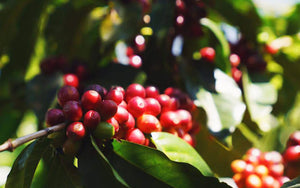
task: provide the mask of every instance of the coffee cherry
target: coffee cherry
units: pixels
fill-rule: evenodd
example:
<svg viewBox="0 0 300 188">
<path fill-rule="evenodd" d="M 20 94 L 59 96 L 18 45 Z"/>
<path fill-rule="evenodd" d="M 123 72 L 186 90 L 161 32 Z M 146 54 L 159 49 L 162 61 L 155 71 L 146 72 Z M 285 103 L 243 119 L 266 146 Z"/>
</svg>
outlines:
<svg viewBox="0 0 300 188">
<path fill-rule="evenodd" d="M 62 110 L 58 109 L 49 109 L 46 114 L 45 120 L 46 122 L 47 127 L 53 126 L 64 122 L 65 120 L 65 118 Z"/>
<path fill-rule="evenodd" d="M 265 176 L 269 174 L 269 170 L 266 166 L 261 164 L 262 165 L 259 165 L 255 166 L 254 171 L 254 173 L 260 177 L 261 177 Z"/>
<path fill-rule="evenodd" d="M 110 88 L 112 89 L 110 90 L 116 90 L 122 93 L 124 98 L 125 94 L 125 91 L 123 87 L 119 86 L 114 86 Z"/>
<path fill-rule="evenodd" d="M 200 52 L 200 53 L 202 57 L 203 58 L 210 62 L 213 62 L 215 58 L 215 50 L 213 48 L 209 47 L 205 47 L 201 49 Z"/>
<path fill-rule="evenodd" d="M 110 123 L 106 122 L 100 122 L 96 128 L 93 132 L 94 133 L 92 133 L 95 138 L 100 139 L 109 139 L 113 137 L 115 133 L 115 129 Z"/>
<path fill-rule="evenodd" d="M 265 47 L 265 51 L 270 54 L 274 55 L 274 54 L 278 53 L 279 49 L 279 48 L 271 44 L 266 44 Z"/>
<path fill-rule="evenodd" d="M 148 98 L 157 98 L 155 97 L 159 96 L 159 89 L 157 87 L 153 86 L 147 86 L 145 89 L 147 99 Z"/>
<path fill-rule="evenodd" d="M 250 156 L 254 156 L 259 158 L 262 154 L 262 152 L 257 148 L 250 148 L 246 153 L 246 155 Z"/>
<path fill-rule="evenodd" d="M 287 148 L 283 155 L 283 157 L 286 163 L 287 162 L 296 162 L 300 160 L 300 145 L 296 145 L 298 146 L 291 146 Z"/>
<path fill-rule="evenodd" d="M 68 74 L 65 74 L 63 77 L 64 85 L 67 85 L 72 86 L 78 88 L 79 84 L 79 80 L 77 76 L 75 74 L 71 74 L 72 73 Z"/>
<path fill-rule="evenodd" d="M 69 101 L 64 105 L 63 110 L 63 112 L 66 118 L 67 119 L 71 121 L 79 121 L 81 119 L 82 115 L 82 110 L 80 105 L 79 102 L 75 101 Z"/>
<path fill-rule="evenodd" d="M 179 110 L 177 110 L 176 113 L 178 114 L 180 121 L 179 123 L 182 129 L 186 132 L 188 132 L 192 127 L 192 117 L 190 113 L 191 112 L 186 111 L 188 110 L 181 109 Z"/>
<path fill-rule="evenodd" d="M 89 110 L 89 111 L 85 113 L 84 118 L 84 119 L 83 123 L 86 128 L 90 130 L 94 130 L 97 126 L 101 120 L 100 116 L 98 112 L 93 110 Z"/>
<path fill-rule="evenodd" d="M 116 133 L 119 131 L 120 127 L 118 121 L 113 117 L 105 121 L 110 124 L 114 127 L 115 134 Z"/>
<path fill-rule="evenodd" d="M 129 65 L 130 65 L 135 68 L 140 68 L 142 65 L 142 60 L 140 56 L 138 55 L 131 55 L 133 56 L 129 56 Z"/>
<path fill-rule="evenodd" d="M 126 54 L 128 57 L 134 55 L 134 51 L 132 47 L 127 47 L 126 50 Z"/>
<path fill-rule="evenodd" d="M 110 100 L 104 100 L 100 102 L 98 108 L 97 106 L 97 111 L 98 111 L 100 115 L 102 120 L 107 120 L 114 116 L 116 114 L 118 107 L 116 103 L 114 101 Z"/>
<path fill-rule="evenodd" d="M 104 98 L 107 93 L 107 92 L 106 88 L 103 87 L 97 84 L 93 84 L 88 86 L 84 89 L 86 90 L 84 91 L 93 90 L 99 93 L 102 99 L 104 99 Z"/>
<path fill-rule="evenodd" d="M 245 169 L 247 164 L 244 160 L 238 159 L 237 159 L 231 162 L 231 168 L 234 173 L 242 173 Z"/>
<path fill-rule="evenodd" d="M 109 91 L 105 97 L 106 100 L 113 100 L 117 105 L 121 103 L 123 101 L 124 97 L 123 93 L 120 91 L 116 89 L 113 89 Z"/>
<path fill-rule="evenodd" d="M 241 188 L 245 187 L 245 180 L 242 174 L 240 173 L 236 173 L 235 175 L 234 173 L 233 179 L 237 186 L 237 187 Z"/>
<path fill-rule="evenodd" d="M 138 96 L 142 98 L 143 98 L 147 95 L 146 94 L 144 87 L 142 85 L 135 83 L 130 85 L 129 85 L 126 90 L 125 96 L 126 102 L 129 102 L 133 97 Z"/>
<path fill-rule="evenodd" d="M 80 122 L 74 122 L 68 126 L 66 132 L 67 137 L 73 140 L 80 140 L 84 138 L 85 134 L 85 129 L 82 123 Z"/>
<path fill-rule="evenodd" d="M 278 177 L 283 176 L 284 172 L 284 165 L 282 164 L 274 164 L 270 166 L 269 167 L 269 174 L 273 176 L 274 177 Z"/>
<path fill-rule="evenodd" d="M 64 153 L 65 154 L 70 156 L 74 156 L 77 152 L 78 153 L 79 150 L 81 146 L 81 142 L 79 140 L 75 140 L 68 138 L 64 143 L 62 148 Z"/>
<path fill-rule="evenodd" d="M 195 137 L 194 137 L 191 135 L 187 133 L 185 134 L 181 137 L 181 138 L 193 147 L 197 146 L 196 145 L 196 141 Z"/>
<path fill-rule="evenodd" d="M 260 178 L 256 175 L 254 174 L 249 175 L 246 179 L 245 182 L 246 187 L 257 188 L 261 188 L 262 184 L 262 182 Z"/>
<path fill-rule="evenodd" d="M 96 110 L 98 106 L 99 106 L 102 99 L 101 98 L 100 94 L 94 90 L 90 90 L 86 91 L 82 96 L 81 99 L 81 103 L 84 109 L 89 110 Z"/>
<path fill-rule="evenodd" d="M 169 112 L 165 112 L 161 114 L 160 119 L 161 125 L 165 128 L 174 128 L 179 127 L 180 119 L 176 112 L 172 111 L 167 111 Z"/>
<path fill-rule="evenodd" d="M 57 98 L 60 105 L 61 106 L 63 107 L 66 102 L 69 101 L 78 101 L 79 99 L 79 93 L 77 89 L 75 87 L 71 86 L 63 86 L 58 92 Z"/>
<path fill-rule="evenodd" d="M 124 128 L 129 129 L 127 130 L 132 129 L 135 127 L 135 120 L 133 116 L 132 116 L 130 112 L 128 115 L 128 120 L 124 123 L 122 124 Z"/>
<path fill-rule="evenodd" d="M 231 69 L 232 78 L 235 80 L 236 83 L 241 83 L 242 77 L 242 73 L 238 68 L 234 67 Z"/>
<path fill-rule="evenodd" d="M 243 172 L 243 175 L 246 177 L 252 174 L 254 174 L 254 165 L 250 164 L 247 164 Z"/>
<path fill-rule="evenodd" d="M 280 186 L 279 182 L 273 177 L 268 175 L 269 176 L 266 176 L 262 177 L 262 187 L 265 188 L 279 188 Z"/>
<path fill-rule="evenodd" d="M 240 63 L 240 57 L 236 54 L 231 54 L 229 58 L 231 66 L 234 67 L 238 67 Z"/>
<path fill-rule="evenodd" d="M 144 144 L 146 139 L 144 135 L 139 129 L 135 128 L 136 129 L 132 129 L 128 131 L 125 137 L 125 138 L 127 141 L 142 145 Z"/>
<path fill-rule="evenodd" d="M 142 132 L 148 134 L 146 133 L 157 132 L 161 132 L 162 128 L 160 123 L 158 119 L 154 116 L 149 114 L 144 114 L 138 118 L 137 121 L 137 128 L 139 128 Z"/>
<path fill-rule="evenodd" d="M 124 100 L 117 106 L 120 106 L 126 109 L 127 109 L 127 104 Z"/>
<path fill-rule="evenodd" d="M 128 122 L 129 115 L 128 111 L 124 108 L 120 106 L 118 106 L 116 114 L 115 113 L 114 118 L 119 122 L 117 123 L 122 124 L 126 122 L 127 120 Z"/>
<path fill-rule="evenodd" d="M 265 164 L 266 166 L 270 166 L 270 165 L 282 163 L 283 161 L 282 155 L 279 152 L 275 151 L 269 151 L 271 152 L 266 152 L 261 155 L 261 159 L 260 159 L 262 164 Z"/>
<path fill-rule="evenodd" d="M 150 114 L 155 116 L 159 115 L 161 111 L 161 107 L 159 102 L 154 98 L 146 98 L 145 100 L 146 104 L 146 108 L 145 112 L 146 114 Z"/>
<path fill-rule="evenodd" d="M 133 117 L 137 118 L 143 114 L 146 110 L 147 106 L 146 108 L 146 103 L 144 99 L 138 96 L 134 97 L 128 102 L 128 104 L 127 108 L 128 112 L 130 112 L 133 116 Z"/>
<path fill-rule="evenodd" d="M 287 148 L 291 146 L 293 146 L 300 145 L 300 131 L 296 131 L 294 132 L 290 135 L 286 145 Z"/>
</svg>

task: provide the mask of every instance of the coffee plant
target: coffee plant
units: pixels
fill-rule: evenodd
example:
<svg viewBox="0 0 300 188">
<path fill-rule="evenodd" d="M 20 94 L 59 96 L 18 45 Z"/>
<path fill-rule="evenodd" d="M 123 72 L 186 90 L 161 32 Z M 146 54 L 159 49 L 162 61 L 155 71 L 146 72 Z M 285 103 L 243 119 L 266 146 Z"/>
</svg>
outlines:
<svg viewBox="0 0 300 188">
<path fill-rule="evenodd" d="M 300 186 L 300 83 L 300 43 L 299 4 L 283 1 L 278 10 L 268 11 L 278 3 L 272 2 L 272 6 L 251 0 L 226 0 L 220 1 L 198 0 L 73 0 L 22 0 L 2 0 L 0 4 L 0 133 L 0 187 L 12 188 L 43 187 L 67 188 L 80 187 L 207 187 L 261 188 L 294 187 Z"/>
</svg>

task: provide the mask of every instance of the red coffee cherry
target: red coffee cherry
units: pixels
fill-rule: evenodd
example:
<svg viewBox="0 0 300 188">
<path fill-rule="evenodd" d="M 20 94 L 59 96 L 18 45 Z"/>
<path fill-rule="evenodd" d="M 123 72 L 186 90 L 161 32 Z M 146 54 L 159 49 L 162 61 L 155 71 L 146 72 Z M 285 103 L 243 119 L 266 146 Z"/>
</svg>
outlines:
<svg viewBox="0 0 300 188">
<path fill-rule="evenodd" d="M 136 129 L 132 129 L 128 131 L 125 138 L 127 141 L 142 145 L 145 143 L 145 139 L 146 139 L 144 135 L 139 129 L 135 128 Z"/>
<path fill-rule="evenodd" d="M 157 87 L 153 86 L 147 86 L 145 89 L 147 99 L 148 98 L 157 98 L 155 97 L 159 96 L 159 89 Z"/>
<path fill-rule="evenodd" d="M 231 71 L 232 77 L 235 81 L 236 83 L 240 83 L 242 78 L 242 73 L 238 68 L 234 67 L 232 67 Z"/>
<path fill-rule="evenodd" d="M 79 121 L 81 118 L 83 113 L 82 112 L 81 106 L 80 106 L 79 102 L 75 101 L 68 101 L 64 106 L 63 108 L 63 112 L 66 118 L 67 119 L 71 121 Z"/>
<path fill-rule="evenodd" d="M 291 146 L 293 146 L 300 145 L 300 131 L 296 131 L 294 132 L 290 135 L 286 145 L 287 148 Z"/>
<path fill-rule="evenodd" d="M 97 92 L 94 90 L 90 90 L 86 91 L 82 96 L 81 99 L 81 103 L 84 109 L 89 110 L 96 110 L 98 106 L 99 106 L 102 99 L 101 100 L 101 95 Z"/>
<path fill-rule="evenodd" d="M 97 84 L 93 84 L 88 86 L 85 88 L 85 91 L 92 90 L 97 91 L 100 95 L 103 100 L 104 98 L 107 93 L 106 87 L 105 89 L 104 87 Z"/>
<path fill-rule="evenodd" d="M 149 114 L 144 114 L 138 118 L 137 121 L 137 128 L 139 128 L 142 132 L 148 134 L 146 133 L 157 132 L 161 132 L 162 128 L 160 123 L 158 119 L 154 116 Z"/>
<path fill-rule="evenodd" d="M 182 138 L 182 139 L 192 146 L 193 147 L 197 146 L 196 145 L 196 141 L 195 137 L 187 133 L 183 135 Z"/>
<path fill-rule="evenodd" d="M 243 176 L 247 177 L 248 176 L 252 174 L 254 174 L 254 165 L 250 164 L 247 164 L 243 172 Z"/>
<path fill-rule="evenodd" d="M 105 121 L 110 124 L 114 127 L 114 132 L 117 133 L 118 132 L 120 127 L 118 121 L 113 117 Z"/>
<path fill-rule="evenodd" d="M 86 128 L 90 130 L 94 130 L 100 122 L 101 120 L 100 116 L 98 112 L 93 110 L 89 110 L 89 111 L 85 113 L 84 118 L 84 119 L 83 123 Z"/>
<path fill-rule="evenodd" d="M 134 53 L 134 51 L 132 47 L 127 47 L 126 50 L 126 54 L 128 57 L 133 55 Z"/>
<path fill-rule="evenodd" d="M 278 164 L 283 162 L 283 158 L 281 154 L 279 152 L 275 151 L 269 151 L 271 152 L 266 152 L 262 154 L 260 159 L 262 164 L 266 164 L 264 165 L 268 166 L 275 164 Z"/>
<path fill-rule="evenodd" d="M 260 178 L 256 175 L 254 174 L 249 175 L 246 179 L 245 182 L 246 187 L 257 188 L 261 188 L 262 186 L 262 182 Z"/>
<path fill-rule="evenodd" d="M 146 103 L 144 99 L 138 96 L 134 97 L 128 102 L 127 108 L 128 112 L 129 112 L 136 118 L 137 118 L 143 114 L 146 110 Z"/>
<path fill-rule="evenodd" d="M 229 58 L 231 66 L 234 67 L 238 67 L 240 63 L 240 57 L 236 54 L 231 54 Z"/>
<path fill-rule="evenodd" d="M 67 137 L 73 140 L 80 140 L 84 138 L 85 134 L 85 129 L 82 123 L 80 122 L 74 122 L 68 126 L 66 132 Z"/>
<path fill-rule="evenodd" d="M 236 173 L 238 174 L 234 174 L 233 179 L 236 184 L 239 188 L 241 188 L 245 187 L 245 180 L 242 174 L 240 173 Z"/>
<path fill-rule="evenodd" d="M 187 110 L 181 109 L 179 110 L 177 110 L 176 113 L 178 114 L 180 121 L 180 123 L 179 123 L 182 129 L 186 132 L 189 132 L 187 131 L 191 130 L 193 122 L 192 121 L 192 115 Z"/>
<path fill-rule="evenodd" d="M 58 91 L 57 100 L 58 98 L 58 103 L 63 107 L 66 102 L 69 101 L 78 101 L 79 99 L 79 93 L 77 89 L 75 87 L 71 86 L 64 86 Z"/>
<path fill-rule="evenodd" d="M 123 128 L 125 128 L 129 130 L 129 129 L 133 129 L 135 126 L 135 120 L 133 116 L 132 117 L 131 113 L 128 113 L 128 120 L 124 123 L 122 124 Z"/>
<path fill-rule="evenodd" d="M 120 91 L 116 89 L 113 89 L 109 91 L 105 97 L 106 100 L 113 100 L 117 105 L 121 103 L 123 101 L 124 97 L 123 93 Z"/>
<path fill-rule="evenodd" d="M 266 44 L 265 47 L 265 51 L 270 54 L 274 55 L 275 54 L 279 51 L 279 48 L 271 44 Z"/>
<path fill-rule="evenodd" d="M 72 86 L 78 88 L 79 84 L 79 80 L 77 76 L 74 74 L 68 73 L 70 74 L 65 74 L 63 77 L 64 85 L 67 85 Z"/>
<path fill-rule="evenodd" d="M 205 47 L 201 49 L 200 52 L 200 53 L 202 57 L 203 58 L 210 62 L 213 62 L 215 58 L 215 50 L 213 48 L 209 47 Z"/>
<path fill-rule="evenodd" d="M 254 173 L 260 177 L 263 177 L 269 174 L 269 170 L 265 165 L 259 164 L 261 165 L 258 165 L 254 167 Z"/>
<path fill-rule="evenodd" d="M 260 157 L 262 154 L 262 152 L 257 148 L 250 148 L 246 153 L 246 155 L 255 156 L 256 157 Z"/>
<path fill-rule="evenodd" d="M 284 172 L 284 165 L 282 164 L 274 164 L 270 166 L 269 167 L 269 174 L 273 176 L 274 177 L 278 177 L 283 176 Z"/>
<path fill-rule="evenodd" d="M 237 159 L 231 162 L 231 168 L 234 173 L 242 173 L 245 169 L 247 164 L 244 160 L 238 159 Z"/>
<path fill-rule="evenodd" d="M 280 183 L 273 177 L 269 175 L 262 177 L 262 187 L 265 188 L 278 188 L 280 187 Z"/>
<path fill-rule="evenodd" d="M 116 114 L 115 113 L 114 118 L 119 122 L 117 123 L 122 124 L 126 122 L 127 121 L 128 121 L 129 116 L 129 112 L 124 108 L 120 106 L 118 106 Z"/>
<path fill-rule="evenodd" d="M 120 106 L 126 109 L 127 109 L 127 104 L 124 100 L 117 106 Z"/>
<path fill-rule="evenodd" d="M 287 162 L 296 162 L 300 160 L 300 145 L 296 145 L 298 146 L 291 146 L 286 149 L 283 155 L 284 161 Z"/>
<path fill-rule="evenodd" d="M 129 65 L 130 65 L 135 68 L 140 68 L 142 65 L 142 60 L 140 56 L 138 55 L 131 55 L 133 56 L 129 56 Z"/>
<path fill-rule="evenodd" d="M 154 98 L 146 98 L 145 100 L 146 104 L 146 108 L 145 113 L 150 114 L 156 116 L 160 114 L 161 110 L 161 106 L 159 102 Z"/>
<path fill-rule="evenodd" d="M 175 128 L 179 127 L 180 119 L 176 112 L 172 111 L 167 111 L 169 112 L 165 112 L 161 114 L 160 119 L 161 125 L 165 128 Z"/>
<path fill-rule="evenodd" d="M 114 116 L 117 111 L 118 106 L 117 105 L 114 101 L 110 100 L 103 100 L 103 102 L 102 100 L 97 108 L 97 112 L 98 111 L 100 115 L 102 120 L 107 120 Z"/>
<path fill-rule="evenodd" d="M 126 102 L 128 103 L 133 97 L 138 96 L 142 98 L 145 98 L 146 94 L 144 87 L 142 85 L 135 83 L 130 85 L 129 85 L 126 90 L 125 95 Z"/>
<path fill-rule="evenodd" d="M 123 94 L 123 98 L 125 95 L 125 91 L 123 87 L 119 86 L 115 86 L 111 87 L 111 90 L 115 90 L 114 89 L 121 92 Z"/>
<path fill-rule="evenodd" d="M 65 120 L 65 118 L 62 110 L 58 109 L 49 109 L 46 114 L 45 120 L 46 122 L 47 127 L 53 126 L 64 122 Z"/>
</svg>

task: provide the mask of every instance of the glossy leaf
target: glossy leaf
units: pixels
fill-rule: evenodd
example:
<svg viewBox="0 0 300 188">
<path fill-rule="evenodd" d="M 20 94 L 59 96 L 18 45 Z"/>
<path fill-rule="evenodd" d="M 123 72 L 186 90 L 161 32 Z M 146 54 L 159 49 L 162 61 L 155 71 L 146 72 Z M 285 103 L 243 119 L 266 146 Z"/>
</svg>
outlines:
<svg viewBox="0 0 300 188">
<path fill-rule="evenodd" d="M 243 72 L 243 85 L 245 96 L 245 100 L 252 120 L 256 122 L 261 130 L 266 131 L 270 130 L 278 125 L 276 118 L 271 114 L 272 108 L 273 110 L 272 105 L 276 103 L 277 99 L 277 92 L 276 90 L 271 83 L 267 82 L 257 82 L 255 83 L 251 81 L 249 76 L 248 76 L 247 72 Z"/>
<path fill-rule="evenodd" d="M 128 187 L 124 181 L 113 168 L 109 163 L 105 156 L 102 153 L 90 140 L 87 140 L 83 146 L 82 145 L 83 149 L 80 153 L 78 157 L 78 169 L 80 174 L 82 178 L 82 182 L 84 187 L 100 187 L 104 185 L 108 186 L 109 187 Z"/>
<path fill-rule="evenodd" d="M 173 187 L 202 187 L 200 186 L 209 187 L 207 186 L 216 187 L 227 187 L 227 185 L 219 182 L 216 178 L 203 176 L 196 168 L 186 163 L 180 163 L 169 160 L 168 157 L 158 150 L 140 145 L 125 141 L 121 141 L 121 142 L 114 140 L 112 144 L 113 144 L 113 149 L 115 153 L 135 166 L 159 180 L 164 182 Z"/>
<path fill-rule="evenodd" d="M 151 139 L 154 144 L 158 150 L 162 151 L 165 155 L 167 155 L 170 160 L 178 162 L 182 162 L 190 164 L 197 168 L 203 175 L 207 176 L 211 176 L 214 174 L 213 173 L 209 167 L 199 154 L 195 151 L 193 147 L 180 138 L 173 135 L 169 133 L 163 132 L 155 132 L 151 133 Z"/>
<path fill-rule="evenodd" d="M 33 142 L 24 149 L 17 158 L 14 163 L 10 173 L 9 173 L 6 184 L 6 188 L 25 188 L 30 187 L 32 179 L 38 164 L 45 151 L 48 149 L 49 145 L 49 140 L 43 138 Z"/>
</svg>

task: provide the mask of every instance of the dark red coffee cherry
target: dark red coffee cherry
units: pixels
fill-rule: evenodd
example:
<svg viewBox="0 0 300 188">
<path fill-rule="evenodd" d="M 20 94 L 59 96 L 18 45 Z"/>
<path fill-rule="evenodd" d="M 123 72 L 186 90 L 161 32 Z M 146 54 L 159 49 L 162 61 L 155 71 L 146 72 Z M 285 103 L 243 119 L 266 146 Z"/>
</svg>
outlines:
<svg viewBox="0 0 300 188">
<path fill-rule="evenodd" d="M 59 105 L 63 107 L 66 102 L 69 101 L 78 101 L 79 99 L 79 93 L 77 89 L 75 87 L 71 86 L 63 86 L 58 92 L 58 97 L 57 97 Z"/>
<path fill-rule="evenodd" d="M 97 112 L 98 111 L 100 115 L 102 120 L 104 120 L 104 121 L 109 119 L 115 115 L 117 111 L 118 106 L 117 105 L 114 101 L 110 100 L 102 100 L 97 108 Z"/>
<path fill-rule="evenodd" d="M 79 121 L 81 119 L 83 112 L 82 114 L 82 109 L 79 103 L 80 102 L 74 101 L 69 101 L 64 105 L 63 110 L 63 112 L 66 118 L 67 119 L 71 121 Z"/>
<path fill-rule="evenodd" d="M 67 85 L 72 86 L 78 88 L 79 84 L 79 80 L 77 76 L 74 74 L 68 73 L 70 74 L 65 74 L 63 77 L 64 85 Z"/>
<path fill-rule="evenodd" d="M 89 110 L 89 111 L 85 113 L 83 123 L 86 128 L 90 130 L 94 130 L 100 122 L 101 120 L 101 118 L 98 112 L 93 110 Z"/>
<path fill-rule="evenodd" d="M 137 128 L 139 128 L 142 132 L 148 134 L 146 133 L 157 132 L 161 132 L 162 128 L 162 127 L 159 120 L 154 116 L 149 114 L 144 114 L 138 118 L 137 121 Z"/>
<path fill-rule="evenodd" d="M 65 118 L 62 110 L 58 109 L 49 109 L 46 114 L 45 120 L 46 122 L 47 127 L 53 126 L 64 122 L 65 120 Z"/>
<path fill-rule="evenodd" d="M 96 110 L 98 106 L 99 106 L 101 101 L 102 101 L 101 96 L 99 93 L 94 90 L 90 90 L 86 91 L 82 96 L 81 99 L 81 103 L 84 109 L 89 110 Z"/>
<path fill-rule="evenodd" d="M 300 160 L 300 145 L 295 145 L 297 146 L 291 146 L 286 149 L 283 155 L 284 161 L 287 162 L 296 162 Z"/>
<path fill-rule="evenodd" d="M 67 137 L 73 140 L 80 140 L 84 138 L 85 134 L 85 129 L 82 123 L 80 122 L 74 122 L 68 126 L 66 132 Z"/>
<path fill-rule="evenodd" d="M 125 138 L 127 141 L 132 142 L 134 143 L 143 145 L 145 143 L 145 139 L 146 139 L 143 133 L 139 129 L 135 128 L 136 129 L 132 129 L 128 131 Z"/>
<path fill-rule="evenodd" d="M 129 102 L 133 97 L 138 96 L 142 98 L 143 98 L 147 95 L 146 94 L 144 87 L 142 85 L 135 83 L 130 85 L 129 85 L 126 90 L 125 95 L 126 102 Z"/>
<path fill-rule="evenodd" d="M 137 118 L 143 114 L 146 110 L 146 103 L 144 99 L 138 96 L 134 97 L 128 102 L 127 111 L 128 109 L 128 113 L 129 112 L 136 118 Z"/>
<path fill-rule="evenodd" d="M 293 146 L 300 145 L 300 131 L 296 131 L 294 132 L 290 135 L 286 145 L 287 148 L 291 146 Z"/>
<path fill-rule="evenodd" d="M 85 89 L 85 91 L 92 90 L 94 90 L 99 93 L 102 99 L 104 99 L 104 98 L 107 93 L 107 92 L 106 88 L 105 88 L 100 85 L 96 84 L 94 84 L 87 86 Z"/>
<path fill-rule="evenodd" d="M 200 53 L 202 57 L 203 58 L 210 62 L 213 62 L 215 58 L 215 50 L 213 48 L 209 47 L 205 47 L 201 49 L 200 52 Z"/>
</svg>

